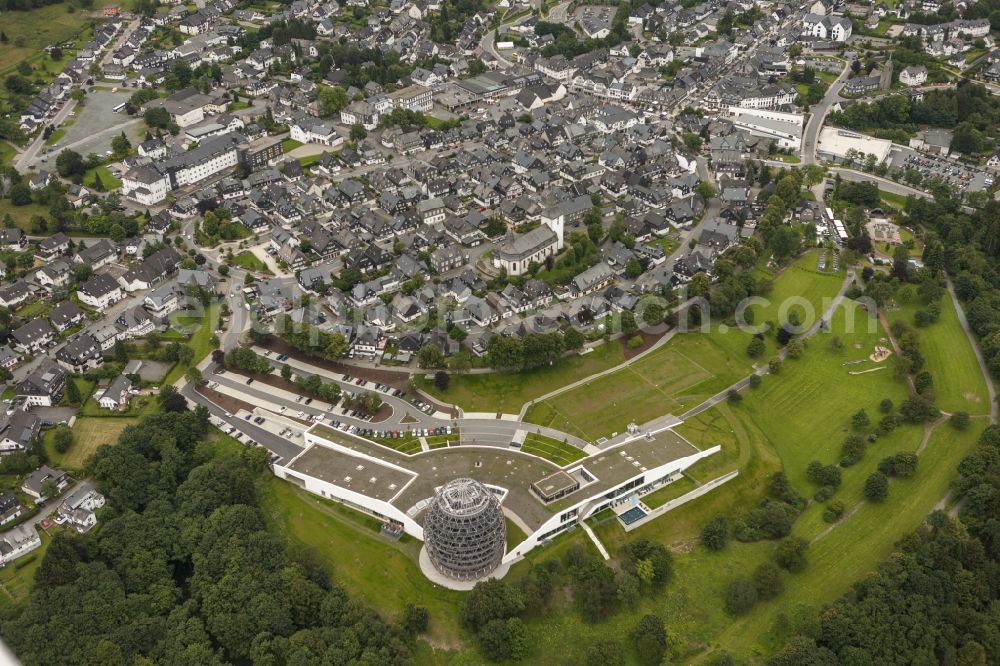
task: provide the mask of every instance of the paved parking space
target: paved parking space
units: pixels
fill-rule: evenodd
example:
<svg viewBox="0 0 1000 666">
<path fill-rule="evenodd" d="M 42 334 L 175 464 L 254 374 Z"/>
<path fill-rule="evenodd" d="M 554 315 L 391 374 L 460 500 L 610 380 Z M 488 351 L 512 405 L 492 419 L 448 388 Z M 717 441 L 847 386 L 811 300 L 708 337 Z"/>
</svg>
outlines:
<svg viewBox="0 0 1000 666">
<path fill-rule="evenodd" d="M 987 171 L 962 164 L 956 161 L 921 153 L 908 147 L 894 147 L 889 157 L 889 168 L 902 170 L 913 169 L 919 171 L 924 178 L 939 178 L 947 184 L 969 191 L 983 191 L 993 184 L 993 176 Z"/>
</svg>

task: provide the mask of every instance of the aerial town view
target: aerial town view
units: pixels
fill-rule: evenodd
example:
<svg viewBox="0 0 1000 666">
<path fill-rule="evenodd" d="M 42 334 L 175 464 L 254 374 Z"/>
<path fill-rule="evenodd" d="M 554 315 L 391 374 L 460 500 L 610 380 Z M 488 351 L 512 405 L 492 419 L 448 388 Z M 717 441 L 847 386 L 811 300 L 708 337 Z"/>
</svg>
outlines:
<svg viewBox="0 0 1000 666">
<path fill-rule="evenodd" d="M 582 665 L 1000 665 L 1000 410 L 994 385 L 1000 364 L 1000 0 L 97 0 L 0 0 L 0 664 L 37 666 Z"/>
</svg>

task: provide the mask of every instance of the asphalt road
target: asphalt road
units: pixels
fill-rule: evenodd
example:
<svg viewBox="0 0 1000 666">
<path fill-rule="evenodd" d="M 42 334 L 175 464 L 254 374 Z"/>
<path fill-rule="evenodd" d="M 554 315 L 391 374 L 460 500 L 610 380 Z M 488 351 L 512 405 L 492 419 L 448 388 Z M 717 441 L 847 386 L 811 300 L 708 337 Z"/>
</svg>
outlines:
<svg viewBox="0 0 1000 666">
<path fill-rule="evenodd" d="M 826 116 L 833 104 L 843 99 L 839 94 L 850 73 L 850 63 L 846 63 L 843 70 L 837 78 L 829 87 L 823 99 L 817 104 L 812 107 L 809 121 L 805 129 L 801 150 L 802 164 L 814 164 L 818 137 L 825 121 Z"/>
</svg>

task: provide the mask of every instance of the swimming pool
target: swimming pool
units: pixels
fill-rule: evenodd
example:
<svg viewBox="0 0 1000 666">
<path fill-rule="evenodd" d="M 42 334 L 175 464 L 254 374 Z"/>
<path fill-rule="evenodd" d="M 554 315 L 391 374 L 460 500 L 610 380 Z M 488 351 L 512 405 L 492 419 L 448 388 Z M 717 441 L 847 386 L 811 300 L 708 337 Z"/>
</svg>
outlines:
<svg viewBox="0 0 1000 666">
<path fill-rule="evenodd" d="M 647 515 L 643 509 L 639 507 L 633 507 L 618 515 L 618 517 L 626 526 L 641 519 Z"/>
</svg>

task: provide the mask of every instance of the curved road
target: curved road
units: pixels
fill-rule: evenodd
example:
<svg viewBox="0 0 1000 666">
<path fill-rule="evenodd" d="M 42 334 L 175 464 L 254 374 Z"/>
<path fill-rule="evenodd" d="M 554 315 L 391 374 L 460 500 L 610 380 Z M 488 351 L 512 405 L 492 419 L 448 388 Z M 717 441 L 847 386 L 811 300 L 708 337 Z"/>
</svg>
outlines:
<svg viewBox="0 0 1000 666">
<path fill-rule="evenodd" d="M 802 159 L 802 164 L 812 164 L 816 163 L 815 156 L 819 135 L 831 106 L 842 99 L 839 94 L 847 80 L 850 72 L 850 63 L 846 63 L 842 71 L 835 81 L 830 85 L 821 101 L 812 107 L 809 121 L 803 134 Z"/>
</svg>

